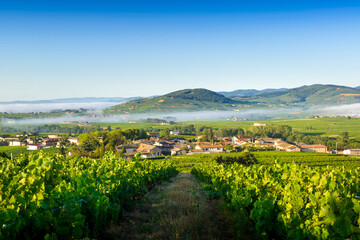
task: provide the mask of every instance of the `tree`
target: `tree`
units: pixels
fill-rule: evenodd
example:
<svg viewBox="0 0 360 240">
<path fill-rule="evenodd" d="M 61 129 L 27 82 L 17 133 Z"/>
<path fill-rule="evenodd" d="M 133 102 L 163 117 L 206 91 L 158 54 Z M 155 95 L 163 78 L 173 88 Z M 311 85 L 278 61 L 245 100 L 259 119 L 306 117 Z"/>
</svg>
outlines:
<svg viewBox="0 0 360 240">
<path fill-rule="evenodd" d="M 66 156 L 65 148 L 64 145 L 65 147 L 65 142 L 63 141 L 62 140 L 59 144 L 59 154 L 63 156 Z"/>
<path fill-rule="evenodd" d="M 165 130 L 164 128 L 163 134 L 162 134 L 164 138 L 169 139 L 170 139 L 170 130 L 171 129 L 167 128 Z"/>
<path fill-rule="evenodd" d="M 204 137 L 203 138 L 205 141 L 214 143 L 215 139 L 213 138 L 215 137 L 212 128 L 208 128 L 210 129 L 205 129 L 203 133 Z"/>
<path fill-rule="evenodd" d="M 347 132 L 343 132 L 342 134 L 343 140 L 348 140 L 349 138 L 349 133 Z"/>
</svg>

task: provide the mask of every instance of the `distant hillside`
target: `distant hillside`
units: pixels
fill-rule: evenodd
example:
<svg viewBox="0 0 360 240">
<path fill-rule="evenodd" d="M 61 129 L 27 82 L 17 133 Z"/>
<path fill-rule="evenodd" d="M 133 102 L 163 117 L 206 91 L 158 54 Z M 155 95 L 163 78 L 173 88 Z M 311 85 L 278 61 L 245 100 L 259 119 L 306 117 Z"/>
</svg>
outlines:
<svg viewBox="0 0 360 240">
<path fill-rule="evenodd" d="M 144 99 L 139 99 L 131 101 L 108 108 L 105 112 L 114 114 L 147 113 L 159 113 L 174 112 L 197 111 L 224 110 L 237 110 L 253 108 L 266 108 L 271 107 L 275 108 L 294 107 L 294 106 L 305 107 L 317 105 L 319 106 L 358 103 L 360 102 L 360 89 L 342 86 L 332 85 L 318 85 L 304 86 L 297 88 L 281 90 L 276 89 L 268 90 L 264 93 L 256 95 L 239 96 L 228 98 L 221 94 L 205 89 L 187 89 L 174 92 L 161 96 Z M 260 91 L 255 90 L 255 94 Z"/>
<path fill-rule="evenodd" d="M 268 93 L 273 92 L 286 90 L 286 88 L 282 88 L 278 89 L 266 89 L 262 90 L 250 89 L 243 89 L 227 92 L 217 92 L 227 97 L 246 96 L 250 96 L 259 95 L 264 93 Z"/>
<path fill-rule="evenodd" d="M 56 103 L 81 103 L 102 102 L 125 102 L 141 98 L 142 97 L 133 97 L 129 98 L 119 97 L 85 97 L 81 98 L 64 98 L 58 99 L 44 100 L 24 101 L 1 102 L 0 103 L 1 104 L 37 104 Z"/>
<path fill-rule="evenodd" d="M 360 86 L 359 86 L 357 87 L 356 88 L 356 89 L 360 89 Z"/>
<path fill-rule="evenodd" d="M 140 99 L 132 101 L 122 104 L 114 106 L 106 110 L 107 113 L 134 113 L 157 112 L 191 111 L 218 110 L 232 110 L 236 108 L 237 101 L 228 98 L 218 93 L 205 89 L 184 89 L 167 94 L 162 96 L 145 99 Z"/>
<path fill-rule="evenodd" d="M 221 94 L 205 89 L 183 89 L 185 90 L 181 90 L 170 93 L 163 96 L 164 97 L 178 99 L 184 99 L 200 101 L 212 102 L 221 103 L 234 103 L 235 101 L 225 97 Z"/>
<path fill-rule="evenodd" d="M 295 105 L 299 106 L 320 105 L 328 105 L 341 104 L 356 103 L 360 102 L 360 89 L 342 86 L 332 85 L 325 85 L 315 84 L 317 85 L 304 86 L 297 88 L 289 89 L 281 91 L 271 92 L 249 97 L 248 96 L 242 97 L 237 97 L 233 99 L 240 100 L 245 100 L 250 102 L 253 104 L 279 105 L 290 106 Z"/>
</svg>

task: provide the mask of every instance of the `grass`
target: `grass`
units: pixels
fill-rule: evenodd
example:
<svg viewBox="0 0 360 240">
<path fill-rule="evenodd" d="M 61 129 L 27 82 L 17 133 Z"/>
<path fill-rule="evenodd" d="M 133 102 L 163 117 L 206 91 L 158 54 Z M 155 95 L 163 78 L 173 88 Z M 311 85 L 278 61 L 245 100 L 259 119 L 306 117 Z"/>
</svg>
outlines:
<svg viewBox="0 0 360 240">
<path fill-rule="evenodd" d="M 41 149 L 42 150 L 36 150 L 30 151 L 26 149 L 28 147 L 24 146 L 0 146 L 0 152 L 3 152 L 9 156 L 13 153 L 13 157 L 18 157 L 22 154 L 26 154 L 39 152 L 41 151 L 49 153 L 57 153 L 59 152 L 59 148 L 54 147 Z"/>
<path fill-rule="evenodd" d="M 146 195 L 144 199 L 133 211 L 126 213 L 122 221 L 109 227 L 108 234 L 111 239 L 236 239 L 235 223 L 231 215 L 226 215 L 228 212 L 223 208 L 221 203 L 209 201 L 201 187 L 201 185 L 193 176 L 188 173 L 181 173 L 170 181 L 157 186 L 150 192 Z"/>
</svg>

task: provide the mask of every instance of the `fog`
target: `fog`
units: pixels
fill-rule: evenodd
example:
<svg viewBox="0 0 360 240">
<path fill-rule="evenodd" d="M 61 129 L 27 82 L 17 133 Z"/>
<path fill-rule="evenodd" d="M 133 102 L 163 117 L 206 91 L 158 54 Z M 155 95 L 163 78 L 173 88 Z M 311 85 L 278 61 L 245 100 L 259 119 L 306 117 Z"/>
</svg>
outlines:
<svg viewBox="0 0 360 240">
<path fill-rule="evenodd" d="M 280 115 L 293 110 L 294 109 L 276 109 L 272 110 L 264 109 L 260 109 L 256 110 L 232 111 L 209 111 L 187 112 L 162 113 L 144 114 L 110 115 L 103 115 L 100 109 L 96 112 L 92 112 L 85 116 L 75 116 L 68 114 L 60 117 L 25 119 L 19 120 L 7 119 L 3 119 L 2 125 L 28 125 L 51 124 L 58 124 L 64 122 L 77 122 L 79 121 L 84 122 L 107 123 L 105 122 L 113 123 L 117 123 L 133 121 L 140 121 L 149 118 L 156 118 L 161 119 L 172 118 L 176 121 L 195 121 L 218 120 L 257 120 L 280 117 Z"/>
<path fill-rule="evenodd" d="M 86 109 L 101 110 L 121 103 L 123 102 L 86 102 L 82 103 L 45 103 L 33 104 L 27 103 L 21 104 L 15 103 L 17 104 L 0 104 L 0 112 L 17 113 L 43 112 L 49 112 L 54 110 L 77 109 L 84 108 L 82 109 Z"/>
<path fill-rule="evenodd" d="M 357 104 L 342 105 L 338 106 L 334 106 L 326 107 L 321 109 L 317 109 L 317 111 L 325 113 L 327 113 L 327 115 L 343 115 L 356 116 L 360 116 L 360 103 L 355 103 Z"/>
<path fill-rule="evenodd" d="M 67 114 L 61 117 L 51 118 L 42 118 L 15 120 L 3 119 L 1 123 L 3 125 L 28 125 L 51 124 L 58 124 L 62 122 L 75 121 L 101 123 L 117 123 L 133 121 L 139 122 L 142 120 L 149 118 L 154 118 L 163 119 L 171 116 L 176 121 L 196 121 L 219 120 L 258 120 L 273 119 L 296 118 L 308 117 L 316 115 L 323 116 L 334 116 L 339 115 L 360 116 L 360 103 L 356 104 L 323 107 L 317 106 L 309 108 L 293 108 L 271 109 L 253 109 L 237 111 L 208 111 L 186 112 L 163 113 L 120 115 L 104 115 L 102 109 L 116 104 L 118 103 L 104 102 L 96 102 L 94 103 L 84 103 L 64 104 L 60 103 L 54 104 L 15 104 L 18 112 L 21 112 L 29 107 L 33 110 L 44 111 L 45 108 L 52 110 L 55 108 L 89 108 L 94 109 L 85 116 L 74 116 L 70 114 Z M 15 112 L 11 105 L 6 105 L 9 109 L 9 111 Z M 0 105 L 0 111 L 3 106 Z"/>
</svg>

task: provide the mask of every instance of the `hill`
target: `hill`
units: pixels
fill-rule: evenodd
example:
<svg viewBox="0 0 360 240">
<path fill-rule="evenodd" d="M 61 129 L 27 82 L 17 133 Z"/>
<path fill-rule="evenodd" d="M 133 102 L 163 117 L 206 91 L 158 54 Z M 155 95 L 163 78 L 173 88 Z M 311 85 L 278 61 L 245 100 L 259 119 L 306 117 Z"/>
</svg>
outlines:
<svg viewBox="0 0 360 240">
<path fill-rule="evenodd" d="M 237 96 L 230 98 L 218 93 L 205 89 L 186 89 L 177 91 L 161 96 L 144 99 L 139 99 L 131 101 L 111 107 L 104 112 L 106 113 L 118 114 L 141 113 L 164 113 L 169 112 L 202 111 L 225 110 L 238 110 L 252 108 L 266 108 L 271 107 L 276 108 L 293 107 L 325 106 L 355 103 L 360 103 L 360 89 L 342 86 L 332 85 L 325 85 L 315 84 L 317 85 L 304 86 L 296 88 L 280 90 L 281 89 L 273 89 L 258 95 Z"/>
<path fill-rule="evenodd" d="M 0 102 L 0 104 L 42 104 L 61 103 L 82 103 L 103 102 L 125 102 L 141 98 L 142 97 L 132 97 L 128 98 L 120 97 L 84 97 L 82 98 L 63 98 L 59 99 L 43 100 L 23 101 L 22 101 Z"/>
<path fill-rule="evenodd" d="M 265 89 L 261 90 L 251 89 L 241 89 L 233 91 L 228 92 L 222 91 L 224 92 L 217 92 L 227 97 L 246 96 L 250 96 L 259 95 L 264 93 L 268 93 L 273 92 L 286 90 L 286 88 L 281 88 L 279 89 Z"/>
<path fill-rule="evenodd" d="M 218 93 L 205 89 L 184 89 L 167 94 L 162 96 L 144 99 L 140 99 L 132 101 L 122 104 L 111 107 L 104 112 L 109 113 L 137 113 L 160 112 L 189 111 L 222 110 L 234 110 L 236 107 L 237 101 L 228 98 Z"/>
<path fill-rule="evenodd" d="M 288 89 L 287 90 L 271 92 L 249 97 L 250 96 L 238 97 L 232 98 L 235 100 L 249 101 L 252 104 L 281 105 L 288 106 L 294 106 L 292 105 L 301 106 L 324 105 L 344 104 L 355 103 L 360 102 L 360 89 L 353 88 L 344 86 L 332 85 L 325 85 L 315 84 L 317 85 L 303 86 L 298 88 Z"/>
</svg>

